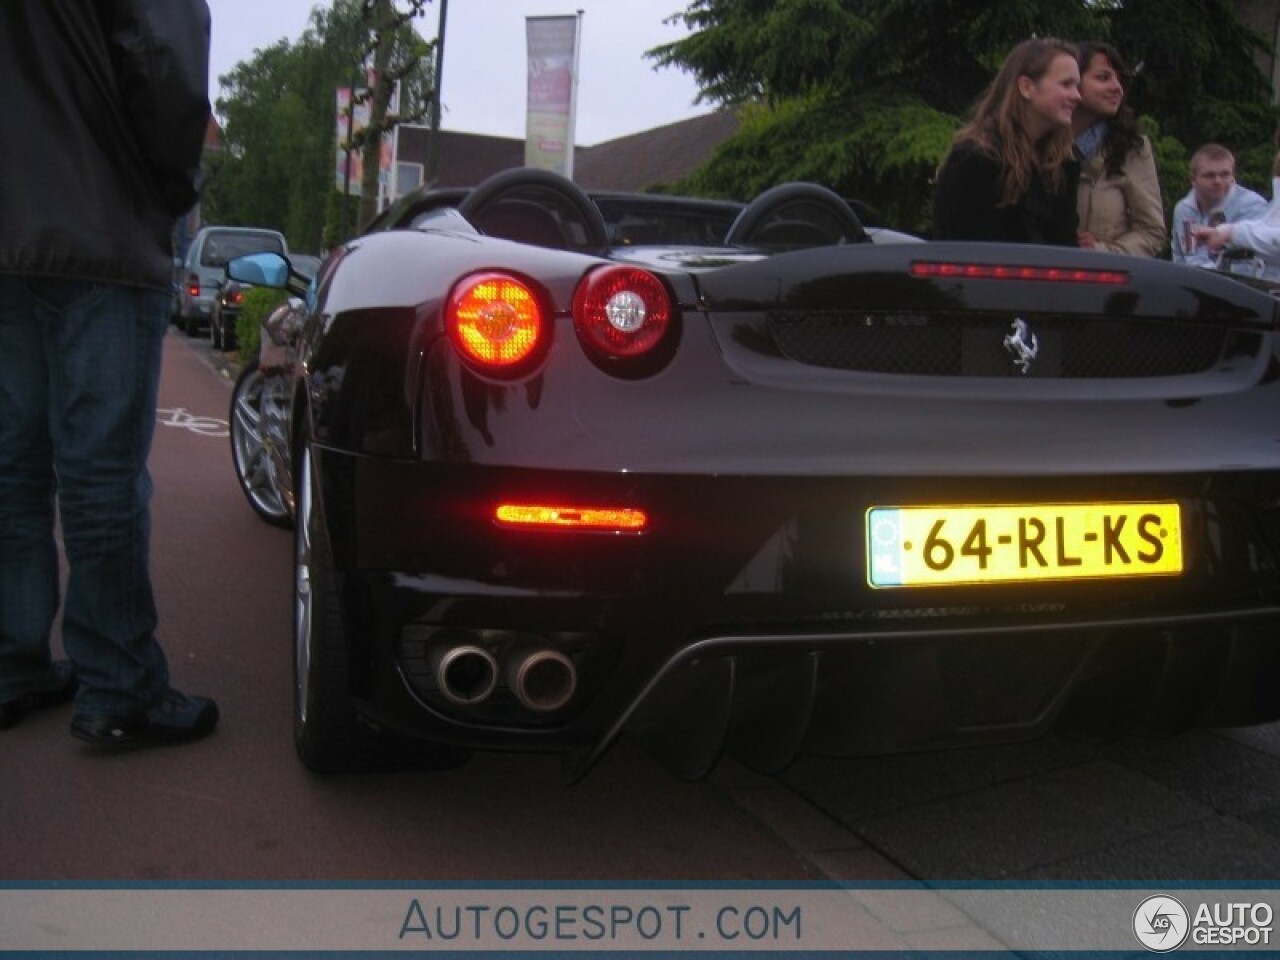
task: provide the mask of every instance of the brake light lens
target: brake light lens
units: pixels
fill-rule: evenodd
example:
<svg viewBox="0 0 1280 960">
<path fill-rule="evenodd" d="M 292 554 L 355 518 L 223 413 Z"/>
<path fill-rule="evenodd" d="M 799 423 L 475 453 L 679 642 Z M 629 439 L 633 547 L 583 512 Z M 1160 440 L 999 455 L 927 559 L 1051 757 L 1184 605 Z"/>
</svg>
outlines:
<svg viewBox="0 0 1280 960">
<path fill-rule="evenodd" d="M 645 270 L 623 266 L 607 266 L 593 271 L 584 277 L 575 292 L 573 310 L 575 327 L 581 340 L 591 349 L 611 358 L 634 358 L 650 352 L 662 341 L 672 322 L 672 305 L 666 289 L 658 278 Z"/>
<path fill-rule="evenodd" d="M 916 277 L 1061 282 L 1087 284 L 1121 285 L 1129 282 L 1129 272 L 1120 270 L 1084 269 L 955 262 L 934 262 L 919 261 L 911 263 L 911 274 Z"/>
<path fill-rule="evenodd" d="M 641 532 L 647 527 L 648 519 L 644 511 L 632 508 L 610 508 L 530 503 L 503 503 L 495 509 L 494 517 L 498 523 L 505 526 L 533 528 L 553 528 L 635 533 Z"/>
<path fill-rule="evenodd" d="M 199 276 L 193 273 L 187 277 L 187 291 L 190 297 L 194 298 L 199 296 L 201 291 L 201 286 Z"/>
<path fill-rule="evenodd" d="M 446 328 L 457 349 L 467 358 L 482 365 L 495 368 L 513 367 L 528 359 L 540 345 L 546 328 L 541 303 L 530 286 L 509 274 L 483 273 L 469 276 L 456 285 L 448 300 L 446 311 Z"/>
</svg>

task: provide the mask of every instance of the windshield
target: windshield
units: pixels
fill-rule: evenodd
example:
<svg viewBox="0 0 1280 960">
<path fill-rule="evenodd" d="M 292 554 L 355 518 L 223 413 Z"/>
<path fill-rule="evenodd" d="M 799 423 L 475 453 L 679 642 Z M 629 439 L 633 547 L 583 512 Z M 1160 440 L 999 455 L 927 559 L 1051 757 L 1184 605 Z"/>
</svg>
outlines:
<svg viewBox="0 0 1280 960">
<path fill-rule="evenodd" d="M 284 250 L 280 238 L 269 234 L 245 233 L 219 233 L 208 235 L 201 252 L 201 265 L 215 267 L 224 267 L 228 260 L 245 255 L 262 252 L 274 252 L 283 254 Z"/>
</svg>

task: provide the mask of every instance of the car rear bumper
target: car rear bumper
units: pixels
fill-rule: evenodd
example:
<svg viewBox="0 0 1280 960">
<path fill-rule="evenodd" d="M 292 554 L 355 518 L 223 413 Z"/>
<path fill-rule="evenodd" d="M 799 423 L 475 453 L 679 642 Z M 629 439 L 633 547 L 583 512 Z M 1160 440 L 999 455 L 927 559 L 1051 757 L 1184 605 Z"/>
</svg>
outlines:
<svg viewBox="0 0 1280 960">
<path fill-rule="evenodd" d="M 180 306 L 180 314 L 186 319 L 203 324 L 209 323 L 213 312 L 213 296 L 196 298 L 183 295 Z"/>
<path fill-rule="evenodd" d="M 696 776 L 726 746 L 761 769 L 778 769 L 799 751 L 863 754 L 1031 738 L 1061 723 L 1099 736 L 1190 725 L 1255 723 L 1280 718 L 1280 474 L 1269 472 L 1069 478 L 760 478 L 586 474 L 397 462 L 325 452 L 319 460 L 325 493 L 353 509 L 327 509 L 353 644 L 353 694 L 367 720 L 405 732 L 477 746 L 569 750 L 585 764 L 624 728 L 646 733 L 682 771 Z M 883 590 L 867 585 L 865 516 L 872 504 L 919 502 L 1054 503 L 1146 499 L 1176 500 L 1182 511 L 1186 570 L 1174 577 Z M 514 496 L 645 509 L 651 526 L 641 534 L 505 529 L 493 520 L 494 504 Z M 552 709 L 531 708 L 518 678 L 531 659 L 553 660 L 547 682 L 568 697 Z M 456 650 L 493 683 L 467 687 L 461 698 L 441 683 Z"/>
</svg>

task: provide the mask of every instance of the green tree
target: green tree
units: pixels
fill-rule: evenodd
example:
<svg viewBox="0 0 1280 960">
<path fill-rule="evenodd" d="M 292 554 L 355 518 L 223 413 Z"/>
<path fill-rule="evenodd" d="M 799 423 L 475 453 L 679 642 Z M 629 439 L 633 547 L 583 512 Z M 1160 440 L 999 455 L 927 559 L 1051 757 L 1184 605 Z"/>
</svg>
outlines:
<svg viewBox="0 0 1280 960">
<path fill-rule="evenodd" d="M 1140 64 L 1131 93 L 1143 112 L 1156 119 L 1165 134 L 1182 143 L 1185 153 L 1178 179 L 1179 192 L 1186 192 L 1188 154 L 1206 142 L 1219 142 L 1238 153 L 1240 179 L 1269 196 L 1277 119 L 1267 79 L 1257 66 L 1256 54 L 1271 52 L 1267 41 L 1238 20 L 1231 0 L 1128 0 L 1115 8 L 1111 17 L 1112 39 L 1134 65 Z"/>
<path fill-rule="evenodd" d="M 238 64 L 232 73 L 221 78 L 222 87 L 232 93 L 216 103 L 222 117 L 226 152 L 215 166 L 206 167 L 204 216 L 218 222 L 269 227 L 284 230 L 288 216 L 289 181 L 297 172 L 290 156 L 297 157 L 296 144 L 309 133 L 305 124 L 298 124 L 298 98 L 302 96 L 301 51 L 283 42 L 257 52 L 253 60 Z"/>
<path fill-rule="evenodd" d="M 698 81 L 701 102 L 743 109 L 743 127 L 693 177 L 670 188 L 737 197 L 750 196 L 773 182 L 813 179 L 876 206 L 887 221 L 907 229 L 926 231 L 930 228 L 931 181 L 956 129 L 1011 47 L 1029 35 L 1112 40 L 1132 64 L 1143 64 L 1129 97 L 1156 138 L 1164 179 L 1181 193 L 1188 145 L 1218 138 L 1243 155 L 1242 172 L 1249 177 L 1261 150 L 1269 167 L 1276 113 L 1267 103 L 1266 84 L 1252 58 L 1260 40 L 1239 24 L 1229 0 L 693 0 L 677 18 L 693 31 L 686 38 L 648 51 L 657 65 L 688 69 Z M 1163 46 L 1174 33 L 1182 38 L 1174 48 Z"/>
<path fill-rule="evenodd" d="M 434 44 L 418 37 L 407 17 L 396 13 L 392 0 L 334 0 L 330 7 L 315 7 L 308 28 L 297 42 L 281 41 L 256 53 L 219 79 L 221 93 L 215 106 L 223 121 L 226 153 L 207 163 L 203 210 L 207 221 L 272 227 L 284 231 L 293 249 L 323 251 L 351 234 L 357 221 L 357 204 L 338 189 L 335 90 L 360 83 L 367 55 L 383 47 L 389 54 L 381 76 L 388 89 L 396 79 L 402 82 L 401 103 L 408 106 L 395 115 L 383 108 L 381 130 L 420 116 L 424 104 L 430 102 L 430 61 Z M 377 21 L 371 16 L 375 2 L 387 4 L 392 14 Z M 375 190 L 378 167 L 376 138 L 369 137 Z M 427 0 L 410 0 L 415 11 Z"/>
<path fill-rule="evenodd" d="M 381 156 L 382 138 L 401 122 L 412 122 L 425 116 L 431 107 L 433 79 L 433 42 L 424 41 L 410 26 L 412 20 L 421 14 L 427 0 L 408 0 L 408 11 L 401 12 L 392 0 L 365 0 L 363 7 L 365 20 L 372 30 L 366 53 L 372 62 L 373 86 L 368 95 L 371 101 L 369 124 L 351 145 L 362 150 L 363 158 L 359 223 L 367 223 L 377 213 L 377 187 Z M 391 110 L 393 94 L 398 91 L 398 111 Z"/>
</svg>

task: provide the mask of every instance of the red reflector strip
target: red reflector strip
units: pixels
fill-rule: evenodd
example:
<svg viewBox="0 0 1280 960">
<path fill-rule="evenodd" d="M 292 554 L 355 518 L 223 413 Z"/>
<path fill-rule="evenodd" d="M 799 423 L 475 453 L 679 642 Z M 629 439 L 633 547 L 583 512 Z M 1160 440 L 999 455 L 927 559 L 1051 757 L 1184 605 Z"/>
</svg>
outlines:
<svg viewBox="0 0 1280 960">
<path fill-rule="evenodd" d="M 911 264 L 911 274 L 916 277 L 1038 281 L 1114 285 L 1122 285 L 1129 281 L 1128 271 L 984 264 L 974 263 L 917 261 Z"/>
<path fill-rule="evenodd" d="M 641 510 L 625 508 L 585 508 L 566 506 L 531 504 L 500 504 L 495 511 L 495 519 L 503 525 L 529 527 L 549 527 L 638 532 L 647 526 L 647 515 Z"/>
</svg>

